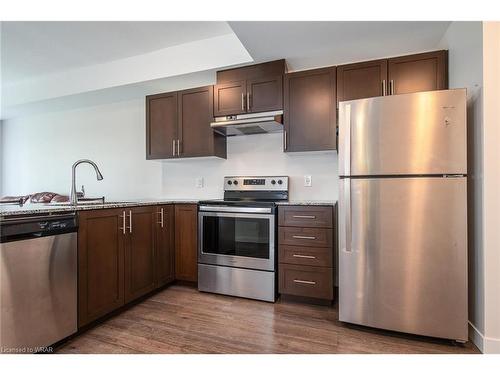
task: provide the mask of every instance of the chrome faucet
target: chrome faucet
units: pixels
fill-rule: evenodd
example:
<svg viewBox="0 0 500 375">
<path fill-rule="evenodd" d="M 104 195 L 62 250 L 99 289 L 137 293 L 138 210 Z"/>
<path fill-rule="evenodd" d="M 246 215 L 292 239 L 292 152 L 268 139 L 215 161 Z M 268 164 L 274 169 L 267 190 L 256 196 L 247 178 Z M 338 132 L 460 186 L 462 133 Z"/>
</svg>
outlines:
<svg viewBox="0 0 500 375">
<path fill-rule="evenodd" d="M 99 181 L 103 179 L 103 177 L 97 165 L 92 161 L 88 159 L 82 159 L 75 162 L 72 167 L 72 184 L 71 188 L 70 201 L 72 205 L 76 205 L 78 202 L 76 187 L 76 167 L 80 164 L 85 163 L 89 164 L 93 166 L 96 172 L 97 178 Z"/>
</svg>

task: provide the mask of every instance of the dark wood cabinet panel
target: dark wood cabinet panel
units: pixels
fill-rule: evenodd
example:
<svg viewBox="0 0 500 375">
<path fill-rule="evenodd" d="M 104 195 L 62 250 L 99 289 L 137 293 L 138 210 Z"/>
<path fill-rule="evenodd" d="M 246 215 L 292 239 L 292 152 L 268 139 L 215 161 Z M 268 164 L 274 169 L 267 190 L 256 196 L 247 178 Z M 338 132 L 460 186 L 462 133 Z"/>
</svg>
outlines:
<svg viewBox="0 0 500 375">
<path fill-rule="evenodd" d="M 389 90 L 391 94 L 401 94 L 425 91 L 439 90 L 448 88 L 447 75 L 448 77 L 447 66 L 447 50 L 431 52 L 388 59 L 388 68 Z"/>
<path fill-rule="evenodd" d="M 177 118 L 177 92 L 146 96 L 146 155 L 147 159 L 162 159 L 174 157 L 174 142 L 177 138 L 178 119 Z"/>
<path fill-rule="evenodd" d="M 219 71 L 216 74 L 216 78 L 217 84 L 258 79 L 265 77 L 272 77 L 283 76 L 287 71 L 285 58 L 278 60 L 246 66 Z"/>
<path fill-rule="evenodd" d="M 155 288 L 155 241 L 156 211 L 154 206 L 145 206 L 143 207 L 134 207 L 126 210 L 127 216 L 128 234 L 125 249 L 125 266 L 124 270 L 125 302 L 127 303 L 146 294 Z"/>
<path fill-rule="evenodd" d="M 282 110 L 283 108 L 283 76 L 274 76 L 276 77 L 252 79 L 247 81 L 247 112 L 260 112 Z"/>
<path fill-rule="evenodd" d="M 213 155 L 226 158 L 226 137 L 214 132 L 209 124 L 213 121 L 213 86 L 202 87 L 178 92 L 178 112 L 179 124 L 178 128 L 179 148 L 178 152 L 180 157 L 193 157 Z"/>
<path fill-rule="evenodd" d="M 335 67 L 331 67 L 287 74 L 284 80 L 284 151 L 288 152 L 295 151 L 307 151 L 330 150 L 336 149 L 336 100 Z"/>
<path fill-rule="evenodd" d="M 175 279 L 174 266 L 175 268 L 175 247 L 174 206 L 172 205 L 157 206 L 156 241 L 156 252 L 155 257 L 156 269 L 156 273 L 155 277 L 156 287 L 160 287 L 165 285 Z"/>
<path fill-rule="evenodd" d="M 333 273 L 332 268 L 326 267 L 318 267 L 284 264 L 280 264 L 279 271 L 279 291 L 284 294 L 315 298 L 329 300 L 333 300 Z"/>
<path fill-rule="evenodd" d="M 323 247 L 332 247 L 333 244 L 332 229 L 320 228 L 311 228 L 289 227 L 279 227 L 279 243 L 282 244 L 300 246 Z"/>
<path fill-rule="evenodd" d="M 333 208 L 328 206 L 280 206 L 278 211 L 279 226 L 313 227 L 332 228 L 333 226 Z"/>
<path fill-rule="evenodd" d="M 241 114 L 246 112 L 246 81 L 237 81 L 233 82 L 214 85 L 214 116 L 221 116 Z"/>
<path fill-rule="evenodd" d="M 384 59 L 344 65 L 337 67 L 337 102 L 380 96 L 388 94 L 387 69 L 387 60 Z"/>
<path fill-rule="evenodd" d="M 114 209 L 110 210 L 83 211 L 79 215 L 78 249 L 79 269 L 78 280 L 79 328 L 111 312 L 124 304 L 124 285 L 123 281 L 124 269 L 124 253 L 126 236 L 121 228 L 123 224 L 123 210 Z"/>
<path fill-rule="evenodd" d="M 176 279 L 186 281 L 197 282 L 197 257 L 198 235 L 198 220 L 197 205 L 193 204 L 179 204 L 175 206 L 175 271 Z"/>
<path fill-rule="evenodd" d="M 279 262 L 281 263 L 301 265 L 328 267 L 333 267 L 333 253 L 332 248 L 310 247 L 302 246 L 280 245 L 279 246 Z"/>
</svg>

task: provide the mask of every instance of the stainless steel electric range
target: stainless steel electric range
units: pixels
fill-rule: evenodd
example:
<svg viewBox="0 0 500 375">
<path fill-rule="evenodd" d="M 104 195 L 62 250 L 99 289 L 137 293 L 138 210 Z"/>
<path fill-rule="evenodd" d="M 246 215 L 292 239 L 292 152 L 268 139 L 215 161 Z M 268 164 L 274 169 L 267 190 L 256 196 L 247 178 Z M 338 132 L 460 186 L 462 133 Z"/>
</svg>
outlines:
<svg viewBox="0 0 500 375">
<path fill-rule="evenodd" d="M 277 247 L 277 216 L 276 201 L 288 200 L 288 176 L 244 177 L 224 177 L 224 200 L 200 201 L 199 212 L 198 280 L 198 287 L 200 291 L 217 293 L 274 302 L 277 294 L 277 277 L 276 273 L 277 261 L 276 251 Z"/>
</svg>

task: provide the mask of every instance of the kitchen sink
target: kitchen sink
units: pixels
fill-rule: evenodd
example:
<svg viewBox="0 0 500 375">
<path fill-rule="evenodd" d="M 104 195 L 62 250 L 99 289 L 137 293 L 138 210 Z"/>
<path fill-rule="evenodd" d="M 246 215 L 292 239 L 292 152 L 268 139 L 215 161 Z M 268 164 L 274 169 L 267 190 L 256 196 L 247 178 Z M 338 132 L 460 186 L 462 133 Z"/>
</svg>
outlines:
<svg viewBox="0 0 500 375">
<path fill-rule="evenodd" d="M 78 201 L 77 206 L 84 206 L 111 205 L 122 204 L 133 203 L 135 202 L 127 201 L 105 201 L 103 202 L 99 200 L 100 201 L 85 201 L 79 202 Z M 72 206 L 71 202 L 55 202 L 51 203 L 48 203 L 48 205 L 57 206 Z"/>
</svg>

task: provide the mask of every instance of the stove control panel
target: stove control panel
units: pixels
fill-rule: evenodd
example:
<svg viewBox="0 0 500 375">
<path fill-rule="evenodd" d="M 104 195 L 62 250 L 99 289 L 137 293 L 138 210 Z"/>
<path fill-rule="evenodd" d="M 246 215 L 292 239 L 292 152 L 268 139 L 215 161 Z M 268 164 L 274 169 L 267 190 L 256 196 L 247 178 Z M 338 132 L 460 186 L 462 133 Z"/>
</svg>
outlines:
<svg viewBox="0 0 500 375">
<path fill-rule="evenodd" d="M 288 191 L 288 176 L 228 176 L 224 178 L 224 191 L 250 191 L 252 190 L 257 191 Z"/>
</svg>

